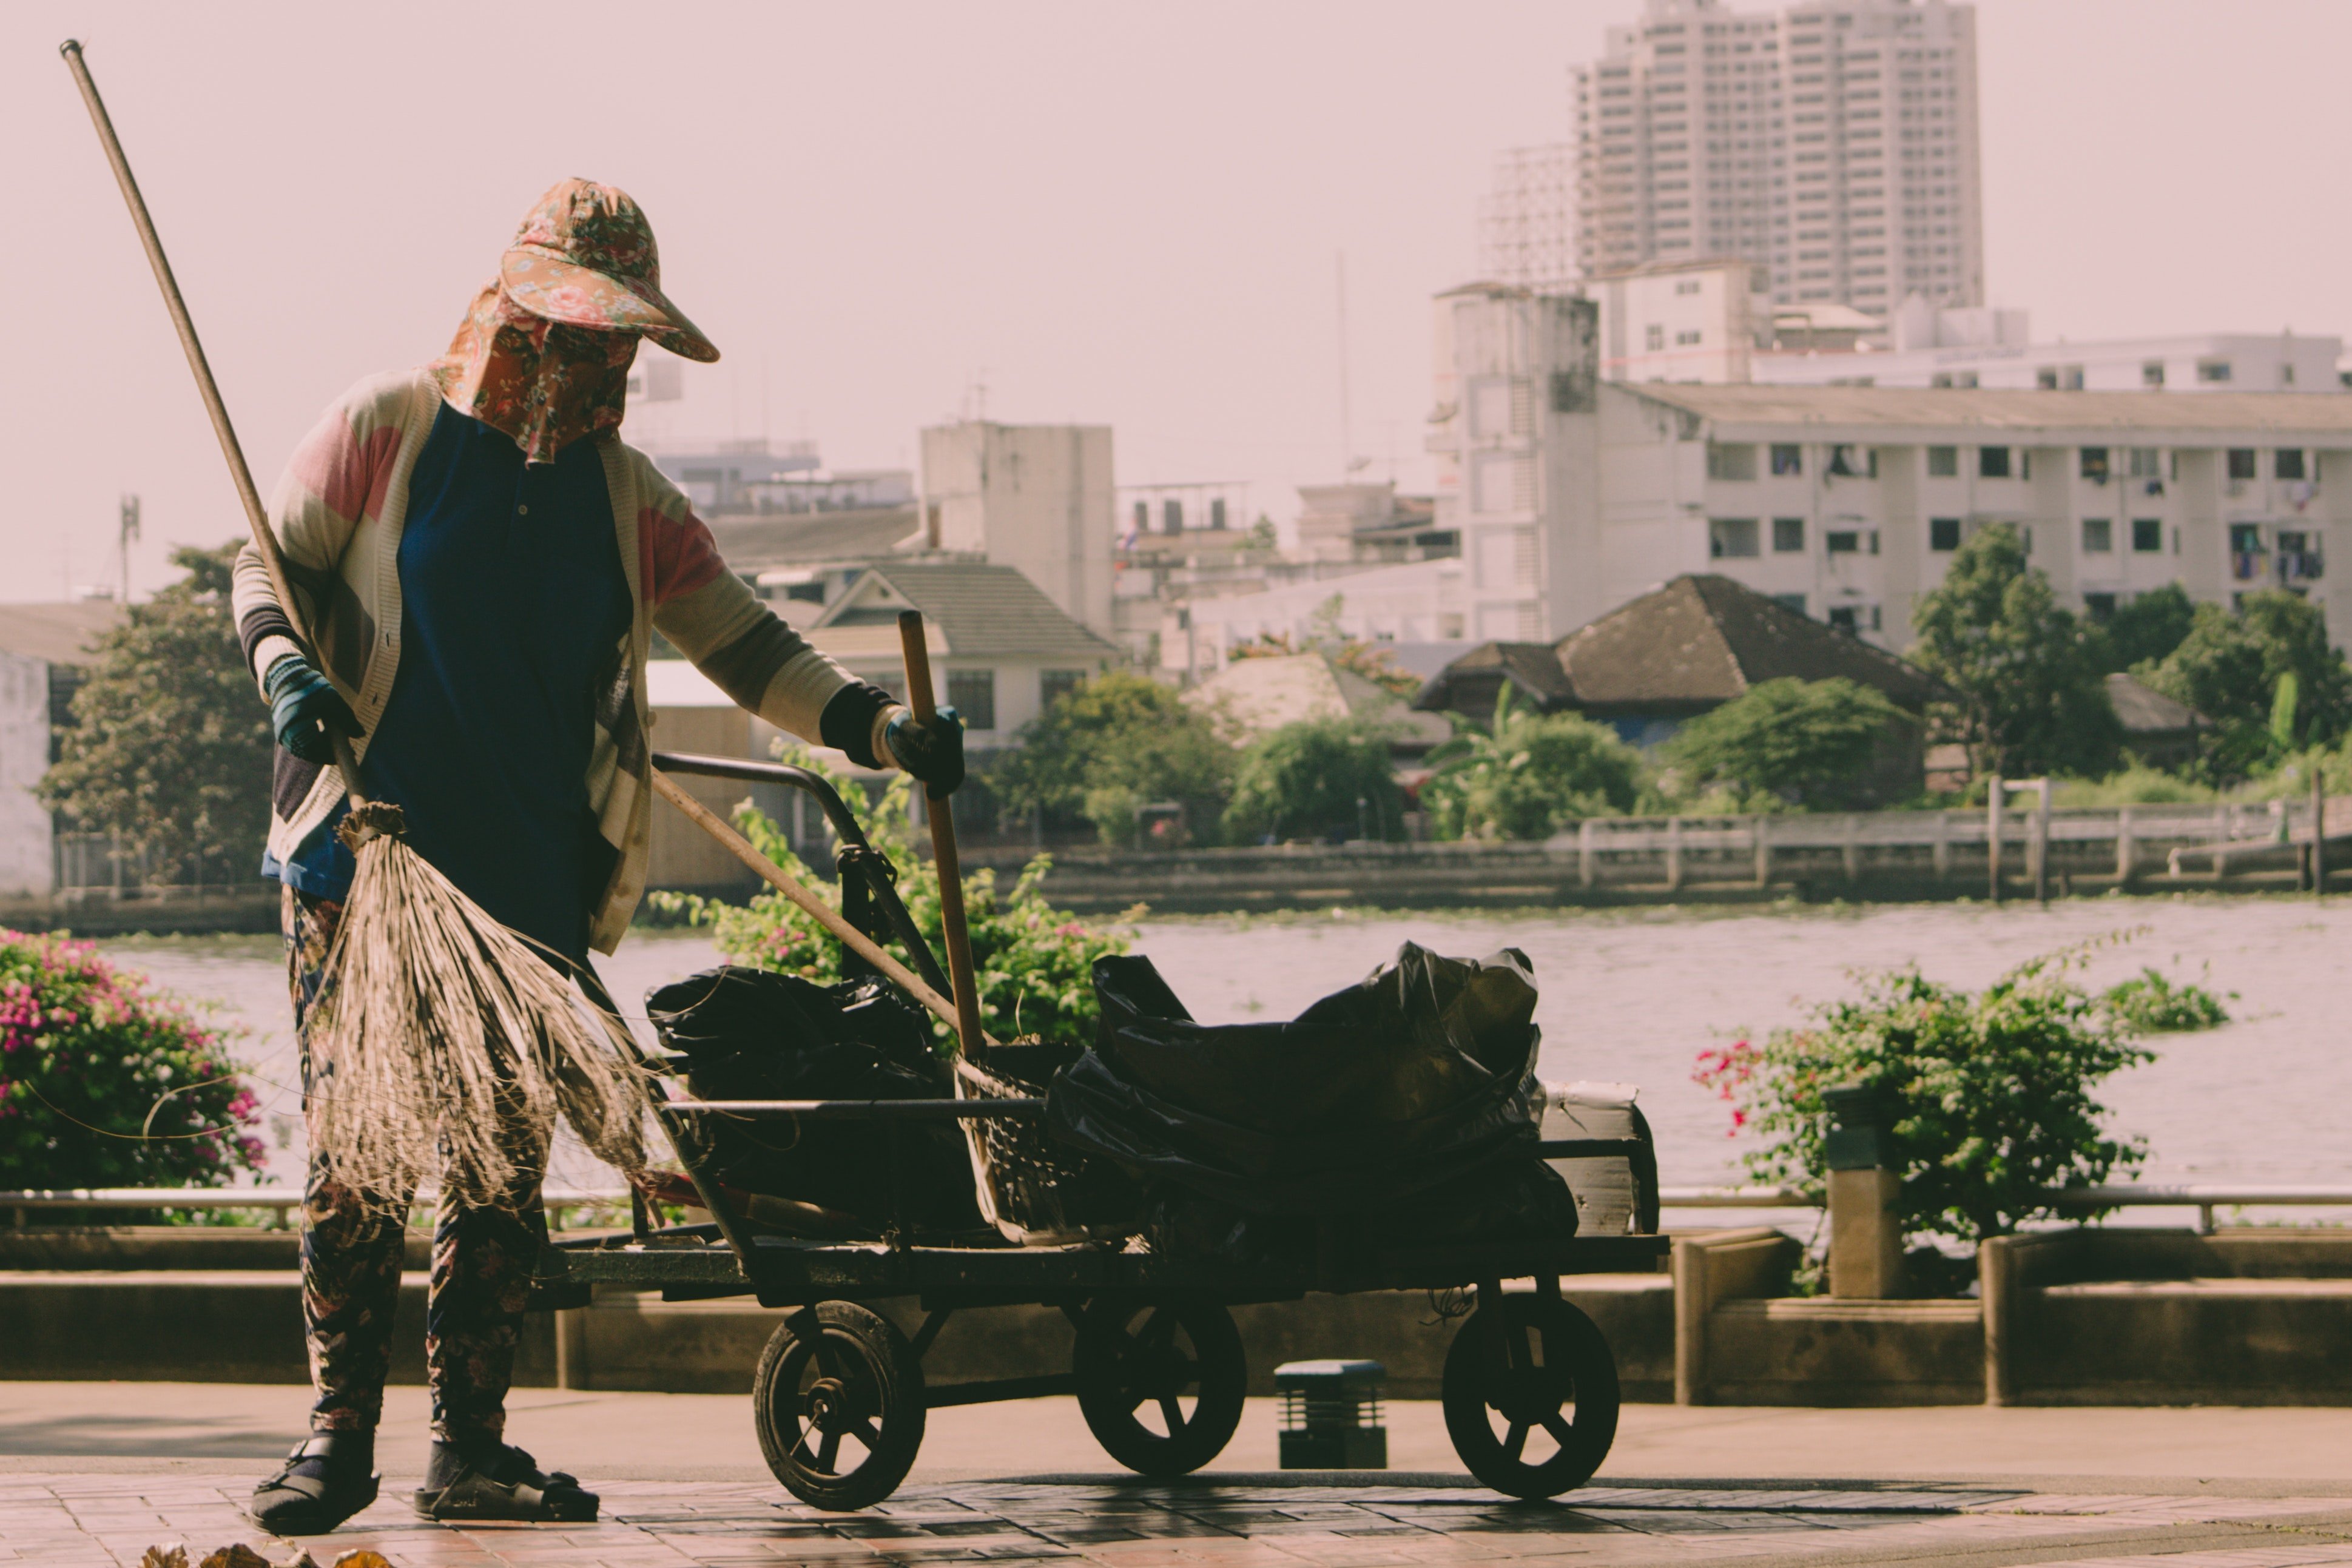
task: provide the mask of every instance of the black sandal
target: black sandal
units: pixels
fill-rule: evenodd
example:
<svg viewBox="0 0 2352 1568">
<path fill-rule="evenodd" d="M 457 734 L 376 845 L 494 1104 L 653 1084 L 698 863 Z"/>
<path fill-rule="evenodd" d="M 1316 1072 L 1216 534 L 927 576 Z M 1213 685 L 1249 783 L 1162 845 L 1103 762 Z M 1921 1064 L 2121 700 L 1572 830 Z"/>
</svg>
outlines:
<svg viewBox="0 0 2352 1568">
<path fill-rule="evenodd" d="M 290 1454 L 279 1471 L 256 1488 L 247 1509 L 255 1522 L 276 1536 L 296 1536 L 328 1533 L 373 1503 L 379 1495 L 380 1477 L 373 1471 L 373 1435 L 325 1433 L 312 1436 Z M 355 1438 L 365 1438 L 364 1452 L 355 1452 Z"/>
<path fill-rule="evenodd" d="M 529 1454 L 515 1447 L 500 1446 L 481 1458 L 464 1459 L 456 1476 L 444 1486 L 421 1488 L 412 1494 L 413 1506 L 419 1514 L 433 1521 L 481 1521 L 551 1522 L 593 1522 L 598 1516 L 600 1499 L 582 1489 L 576 1478 L 565 1472 L 541 1472 Z"/>
</svg>

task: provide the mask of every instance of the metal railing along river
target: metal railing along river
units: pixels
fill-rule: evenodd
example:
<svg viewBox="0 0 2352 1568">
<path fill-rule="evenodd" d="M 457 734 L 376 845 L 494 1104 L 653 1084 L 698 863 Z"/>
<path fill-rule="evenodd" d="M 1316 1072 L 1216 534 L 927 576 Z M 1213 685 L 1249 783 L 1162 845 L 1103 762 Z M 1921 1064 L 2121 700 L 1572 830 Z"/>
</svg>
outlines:
<svg viewBox="0 0 2352 1568">
<path fill-rule="evenodd" d="M 2352 1185 L 2174 1185 L 2147 1184 L 2067 1188 L 2053 1196 L 2061 1210 L 2089 1211 L 2111 1208 L 2179 1207 L 2198 1209 L 2200 1231 L 2211 1232 L 2217 1209 L 2352 1207 Z M 0 1190 L 0 1210 L 16 1210 L 20 1217 L 33 1211 L 113 1210 L 139 1208 L 290 1210 L 301 1207 L 302 1191 L 290 1187 L 222 1186 Z M 1821 1208 L 1826 1201 L 1820 1192 L 1787 1186 L 1664 1186 L 1660 1189 L 1661 1207 L 1690 1210 Z M 550 1209 L 606 1207 L 627 1204 L 629 1188 L 548 1187 L 541 1199 Z M 418 1196 L 420 1204 L 434 1197 L 430 1190 Z"/>
</svg>

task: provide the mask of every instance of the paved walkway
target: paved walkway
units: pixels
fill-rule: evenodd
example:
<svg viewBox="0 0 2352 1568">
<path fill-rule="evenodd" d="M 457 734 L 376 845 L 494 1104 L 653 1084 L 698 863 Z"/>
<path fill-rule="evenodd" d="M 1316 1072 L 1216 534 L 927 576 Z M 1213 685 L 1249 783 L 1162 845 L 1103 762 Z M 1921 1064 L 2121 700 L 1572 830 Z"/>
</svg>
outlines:
<svg viewBox="0 0 2352 1568">
<path fill-rule="evenodd" d="M 1297 1568 L 1554 1560 L 1584 1568 L 1660 1563 L 2012 1565 L 2068 1563 L 2082 1568 L 2267 1568 L 2352 1563 L 2352 1410 L 1812 1410 L 1627 1408 L 1619 1445 L 1599 1482 L 1553 1505 L 1514 1504 L 1460 1476 L 1433 1405 L 1391 1406 L 1393 1473 L 1307 1477 L 1270 1472 L 1274 1410 L 1255 1401 L 1222 1469 L 1193 1483 L 1163 1487 L 1111 1475 L 1068 1400 L 936 1411 L 920 1468 L 888 1505 L 857 1515 L 824 1515 L 797 1505 L 759 1466 L 743 1397 L 517 1391 L 513 1437 L 603 1491 L 606 1513 L 597 1526 L 449 1529 L 418 1522 L 404 1505 L 423 1455 L 421 1390 L 393 1390 L 383 1446 L 385 1499 L 335 1535 L 299 1544 L 261 1536 L 238 1504 L 299 1427 L 305 1390 L 239 1385 L 0 1384 L 0 1567 L 131 1568 L 150 1546 L 184 1541 L 195 1559 L 236 1541 L 289 1564 L 306 1544 L 320 1564 L 366 1547 L 403 1568 L 662 1568 L 1057 1561 L 1131 1568 Z"/>
</svg>

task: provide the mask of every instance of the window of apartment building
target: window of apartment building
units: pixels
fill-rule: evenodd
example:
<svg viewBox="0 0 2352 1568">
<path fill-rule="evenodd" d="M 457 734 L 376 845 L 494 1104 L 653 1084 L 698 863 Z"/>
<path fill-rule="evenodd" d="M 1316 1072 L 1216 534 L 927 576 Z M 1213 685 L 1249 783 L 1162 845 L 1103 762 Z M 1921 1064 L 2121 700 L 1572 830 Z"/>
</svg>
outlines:
<svg viewBox="0 0 2352 1568">
<path fill-rule="evenodd" d="M 1932 552 L 1945 553 L 1957 550 L 1962 539 L 1962 520 L 1956 517 L 1929 518 L 1929 546 Z"/>
<path fill-rule="evenodd" d="M 2301 480 L 2305 478 L 2305 462 L 2304 451 L 2299 449 L 2280 449 L 2274 453 L 2274 476 L 2281 480 Z"/>
<path fill-rule="evenodd" d="M 1695 346 L 1700 344 L 1703 333 L 1697 329 L 1685 329 L 1676 331 L 1675 341 L 1678 346 Z"/>
<path fill-rule="evenodd" d="M 1184 521 L 1184 508 L 1181 499 L 1171 498 L 1163 501 L 1163 533 L 1177 534 L 1182 532 Z"/>
<path fill-rule="evenodd" d="M 1928 446 L 1927 450 L 1927 473 L 1929 477 L 1957 477 L 1958 471 L 1958 447 L 1953 446 Z"/>
<path fill-rule="evenodd" d="M 2080 475 L 2083 479 L 2104 483 L 2110 477 L 2110 455 L 2108 447 L 2086 447 L 2080 448 Z"/>
<path fill-rule="evenodd" d="M 1795 444 L 1773 444 L 1769 449 L 1770 473 L 1776 476 L 1789 476 L 1801 475 L 1802 471 L 1802 446 Z"/>
<path fill-rule="evenodd" d="M 1699 280 L 1694 279 L 1677 280 L 1675 292 L 1679 296 L 1697 295 L 1702 287 Z"/>
<path fill-rule="evenodd" d="M 1040 709 L 1050 708 L 1054 704 L 1079 688 L 1087 678 L 1084 670 L 1046 670 L 1040 673 Z"/>
<path fill-rule="evenodd" d="M 2166 383 L 2166 367 L 2161 360 L 2144 361 L 2141 368 L 2141 381 L 2144 388 L 2161 389 Z"/>
<path fill-rule="evenodd" d="M 2249 481 L 2257 478 L 2257 455 L 2254 449 L 2232 448 L 2226 451 L 2226 477 L 2232 481 Z"/>
<path fill-rule="evenodd" d="M 1879 630 L 1882 623 L 1879 606 L 1832 606 L 1827 612 L 1828 623 L 1834 629 L 1856 636 L 1864 630 Z"/>
<path fill-rule="evenodd" d="M 1777 553 L 1801 552 L 1805 547 L 1805 520 L 1801 517 L 1775 517 L 1772 523 L 1772 549 Z"/>
<path fill-rule="evenodd" d="M 1150 531 L 1150 504 L 1147 500 L 1139 499 L 1133 503 L 1133 530 L 1139 535 Z"/>
<path fill-rule="evenodd" d="M 2113 526 L 2111 518 L 2081 518 L 2081 549 L 2086 554 L 2103 554 L 2113 553 Z"/>
<path fill-rule="evenodd" d="M 2135 518 L 2132 522 L 2132 549 L 2135 553 L 2160 553 L 2162 549 L 2162 520 L 2155 518 Z"/>
<path fill-rule="evenodd" d="M 1707 476 L 1714 480 L 1735 481 L 1753 480 L 1757 476 L 1757 454 L 1755 445 L 1741 444 L 1724 444 L 1711 443 L 1707 449 Z"/>
<path fill-rule="evenodd" d="M 1825 471 L 1832 476 L 1850 477 L 1875 477 L 1877 473 L 1876 448 L 1840 444 L 1831 447 Z"/>
<path fill-rule="evenodd" d="M 2295 366 L 2291 361 L 2283 363 L 2280 368 L 2280 382 L 2282 385 L 2290 386 L 2295 384 Z"/>
<path fill-rule="evenodd" d="M 1226 529 L 1228 522 L 1227 503 L 1224 497 L 1212 497 L 1209 508 L 1209 528 L 1213 531 Z"/>
<path fill-rule="evenodd" d="M 2004 446 L 1986 446 L 1979 448 L 1979 476 L 1985 478 L 2008 478 L 2011 474 L 2011 449 Z"/>
<path fill-rule="evenodd" d="M 2226 383 L 2232 380 L 2231 363 L 2229 360 L 2214 359 L 2198 361 L 2196 371 L 2198 381 L 2206 383 Z"/>
<path fill-rule="evenodd" d="M 2083 597 L 2085 614 L 2095 623 L 2105 623 L 2112 618 L 2116 607 L 2117 596 L 2112 592 L 2085 592 Z"/>
<path fill-rule="evenodd" d="M 995 702 L 995 672 L 992 670 L 962 671 L 950 670 L 947 676 L 947 695 L 949 703 L 956 707 L 966 729 L 976 731 L 992 731 L 996 728 Z"/>
<path fill-rule="evenodd" d="M 2135 479 L 2158 479 L 2162 476 L 2161 450 L 2155 448 L 2134 448 L 2129 450 L 2128 465 L 2128 477 Z"/>
<path fill-rule="evenodd" d="M 1862 536 L 1859 530 L 1831 530 L 1823 534 L 1825 551 L 1831 555 L 1859 553 L 1862 547 Z"/>
<path fill-rule="evenodd" d="M 1801 615 L 1807 613 L 1807 596 L 1801 592 L 1774 594 L 1770 596 L 1776 603 Z"/>
<path fill-rule="evenodd" d="M 1759 556 L 1759 521 L 1754 518 L 1714 518 L 1709 523 L 1710 559 L 1751 559 Z"/>
<path fill-rule="evenodd" d="M 1649 324 L 1645 330 L 1645 349 L 1654 351 L 1663 350 L 1664 346 L 1664 328 L 1660 324 Z"/>
</svg>

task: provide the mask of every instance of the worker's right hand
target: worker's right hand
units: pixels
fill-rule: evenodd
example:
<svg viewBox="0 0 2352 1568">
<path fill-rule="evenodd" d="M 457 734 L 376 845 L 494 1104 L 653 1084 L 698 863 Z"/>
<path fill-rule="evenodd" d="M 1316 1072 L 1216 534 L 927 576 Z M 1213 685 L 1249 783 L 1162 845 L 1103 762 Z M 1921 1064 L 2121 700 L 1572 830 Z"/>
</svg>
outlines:
<svg viewBox="0 0 2352 1568">
<path fill-rule="evenodd" d="M 289 653 L 273 663 L 263 682 L 271 705 L 271 726 L 279 746 L 299 759 L 323 766 L 335 761 L 330 731 L 355 736 L 360 726 L 346 701 L 304 655 Z"/>
</svg>

